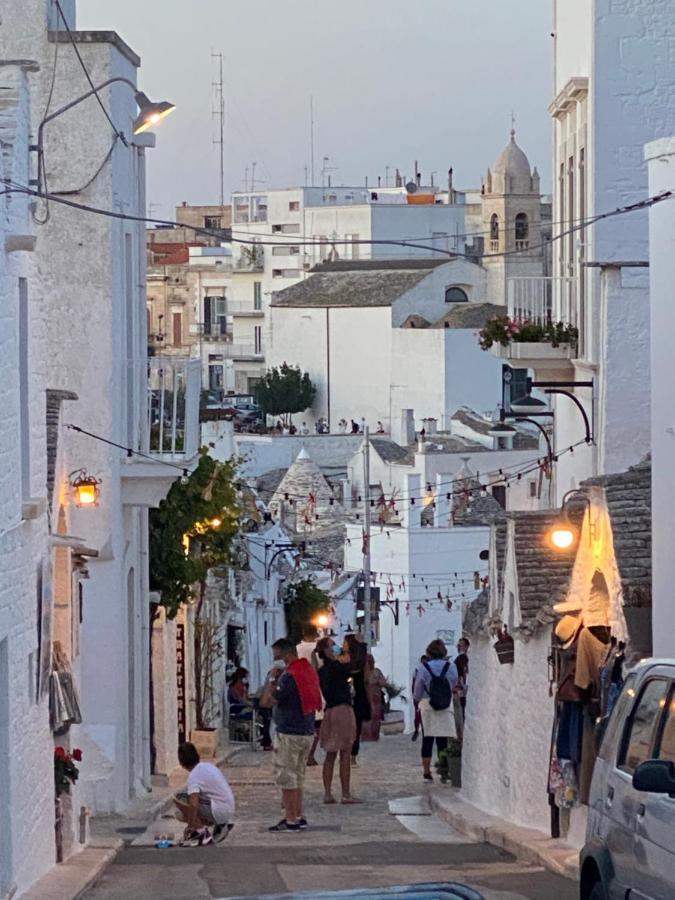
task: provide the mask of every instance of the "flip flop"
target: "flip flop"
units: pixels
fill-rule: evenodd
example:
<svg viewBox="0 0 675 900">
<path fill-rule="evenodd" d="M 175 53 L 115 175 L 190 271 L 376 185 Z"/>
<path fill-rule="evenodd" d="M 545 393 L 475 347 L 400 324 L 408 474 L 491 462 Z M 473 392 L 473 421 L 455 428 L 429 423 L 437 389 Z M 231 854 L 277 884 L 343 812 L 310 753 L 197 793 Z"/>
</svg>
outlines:
<svg viewBox="0 0 675 900">
<path fill-rule="evenodd" d="M 315 760 L 308 760 L 306 764 L 308 768 L 309 767 L 314 766 L 318 766 L 319 762 L 318 761 L 314 759 Z"/>
<path fill-rule="evenodd" d="M 323 802 L 325 805 L 329 805 L 334 804 L 337 802 L 332 796 L 331 798 L 324 798 Z"/>
<path fill-rule="evenodd" d="M 364 802 L 359 799 L 351 797 L 352 798 L 344 798 L 340 801 L 342 805 L 354 805 L 361 804 Z"/>
</svg>

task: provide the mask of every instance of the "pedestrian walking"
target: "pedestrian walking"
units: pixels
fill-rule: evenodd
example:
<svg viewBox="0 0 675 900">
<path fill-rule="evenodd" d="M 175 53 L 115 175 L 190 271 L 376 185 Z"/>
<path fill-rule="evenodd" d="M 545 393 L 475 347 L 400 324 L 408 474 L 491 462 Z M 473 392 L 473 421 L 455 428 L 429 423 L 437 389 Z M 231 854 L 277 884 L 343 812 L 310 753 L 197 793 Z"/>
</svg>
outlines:
<svg viewBox="0 0 675 900">
<path fill-rule="evenodd" d="M 321 745 L 326 754 L 323 766 L 324 804 L 332 804 L 336 802 L 332 792 L 332 786 L 335 764 L 339 754 L 339 774 L 341 789 L 341 804 L 352 804 L 361 802 L 351 794 L 351 752 L 356 736 L 356 721 L 353 708 L 350 684 L 350 664 L 336 657 L 336 648 L 333 638 L 325 637 L 317 643 L 317 653 L 322 663 L 319 673 L 321 689 L 325 703 L 325 710 L 321 730 Z"/>
<path fill-rule="evenodd" d="M 414 730 L 411 738 L 413 742 L 418 739 L 421 726 L 421 718 L 419 710 L 419 705 L 418 701 L 414 699 L 415 695 L 415 687 L 417 676 L 418 678 L 419 667 L 429 660 L 425 653 L 420 658 L 420 662 L 413 675 L 411 689 L 411 696 L 413 697 L 414 717 Z"/>
<path fill-rule="evenodd" d="M 453 706 L 453 692 L 458 680 L 456 665 L 447 658 L 447 647 L 441 639 L 430 641 L 425 653 L 429 658 L 417 671 L 413 696 L 419 706 L 423 738 L 421 752 L 424 781 L 432 782 L 431 765 L 434 741 L 438 751 L 447 749 L 449 736 L 456 736 Z"/>
<path fill-rule="evenodd" d="M 308 660 L 318 672 L 319 667 L 319 660 L 316 653 L 316 647 L 319 634 L 318 628 L 311 623 L 307 623 L 303 630 L 303 640 L 296 647 L 297 654 L 299 658 Z M 315 727 L 314 738 L 307 761 L 307 766 L 312 767 L 319 765 L 315 755 L 318 746 L 321 724 L 323 715 L 321 710 L 319 710 L 315 720 Z"/>
<path fill-rule="evenodd" d="M 276 825 L 269 827 L 270 832 L 299 831 L 307 828 L 303 792 L 307 759 L 312 745 L 316 712 L 321 709 L 322 701 L 317 672 L 307 659 L 299 659 L 294 644 L 286 638 L 281 638 L 272 645 L 275 658 L 285 661 L 286 668 L 277 680 L 273 697 L 274 703 L 273 718 L 276 729 L 274 748 L 274 759 L 278 785 L 281 789 L 285 816 Z"/>
<path fill-rule="evenodd" d="M 231 789 L 225 777 L 218 767 L 210 763 L 201 762 L 198 751 L 192 743 L 187 742 L 180 745 L 178 749 L 178 759 L 180 766 L 189 773 L 185 792 L 178 792 L 174 797 L 178 818 L 186 823 L 185 833 L 181 846 L 194 847 L 217 843 L 225 839 L 233 826 L 232 821 L 235 810 L 235 800 Z"/>
<path fill-rule="evenodd" d="M 353 690 L 353 706 L 356 723 L 356 736 L 352 746 L 351 761 L 353 766 L 358 766 L 358 756 L 360 749 L 360 742 L 363 723 L 371 719 L 371 709 L 366 684 L 367 647 L 355 634 L 347 634 L 344 639 L 343 650 L 340 660 L 349 663 L 349 668 Z"/>
</svg>

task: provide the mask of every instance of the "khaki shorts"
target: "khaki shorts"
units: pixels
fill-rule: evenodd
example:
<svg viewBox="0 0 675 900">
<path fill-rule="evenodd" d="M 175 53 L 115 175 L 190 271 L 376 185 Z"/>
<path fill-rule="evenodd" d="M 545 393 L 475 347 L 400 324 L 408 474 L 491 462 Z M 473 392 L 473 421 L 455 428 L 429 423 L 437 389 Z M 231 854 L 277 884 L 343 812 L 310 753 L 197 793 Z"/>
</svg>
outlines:
<svg viewBox="0 0 675 900">
<path fill-rule="evenodd" d="M 304 783 L 306 764 L 313 741 L 313 735 L 295 735 L 276 733 L 274 741 L 274 760 L 277 777 L 277 785 L 283 789 L 295 789 L 302 788 Z"/>
</svg>

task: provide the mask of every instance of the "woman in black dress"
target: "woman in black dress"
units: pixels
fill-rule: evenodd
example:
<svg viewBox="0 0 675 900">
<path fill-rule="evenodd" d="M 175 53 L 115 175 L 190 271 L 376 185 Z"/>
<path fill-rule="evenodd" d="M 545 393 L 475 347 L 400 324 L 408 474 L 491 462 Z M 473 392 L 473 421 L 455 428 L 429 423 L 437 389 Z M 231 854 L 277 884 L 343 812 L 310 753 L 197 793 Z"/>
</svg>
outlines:
<svg viewBox="0 0 675 900">
<path fill-rule="evenodd" d="M 353 706 L 356 723 L 356 738 L 353 744 L 351 758 L 352 765 L 356 766 L 360 745 L 361 732 L 363 723 L 371 718 L 371 708 L 366 683 L 367 645 L 359 640 L 354 634 L 350 634 L 345 637 L 343 645 L 343 655 L 338 659 L 349 663 L 349 669 L 352 681 L 353 693 Z"/>
</svg>

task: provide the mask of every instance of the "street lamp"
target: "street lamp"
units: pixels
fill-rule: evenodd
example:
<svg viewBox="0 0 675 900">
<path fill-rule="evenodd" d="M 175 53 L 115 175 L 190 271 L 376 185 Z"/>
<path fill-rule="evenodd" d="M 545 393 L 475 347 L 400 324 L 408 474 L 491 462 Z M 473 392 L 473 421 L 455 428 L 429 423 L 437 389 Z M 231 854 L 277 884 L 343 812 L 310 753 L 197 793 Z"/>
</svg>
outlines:
<svg viewBox="0 0 675 900">
<path fill-rule="evenodd" d="M 563 497 L 561 507 L 561 517 L 549 530 L 547 534 L 547 542 L 552 549 L 562 552 L 572 549 L 579 541 L 580 529 L 570 521 L 569 510 L 570 501 L 582 503 L 590 509 L 590 499 L 582 490 L 574 489 L 566 493 Z"/>
<path fill-rule="evenodd" d="M 68 477 L 75 504 L 79 508 L 98 506 L 100 494 L 100 487 L 101 481 L 94 476 L 88 474 L 85 468 L 72 471 Z"/>
<path fill-rule="evenodd" d="M 92 96 L 97 95 L 100 90 L 114 83 L 124 83 L 134 91 L 134 96 L 140 111 L 133 124 L 133 134 L 140 134 L 158 123 L 175 109 L 175 105 L 167 101 L 153 102 L 142 92 L 138 90 L 136 85 L 130 80 L 121 76 L 116 76 L 105 81 L 43 118 L 38 128 L 37 145 L 31 145 L 30 149 L 36 151 L 38 155 L 38 170 L 36 183 L 38 191 L 42 190 L 44 166 L 44 142 L 43 137 L 44 127 L 50 122 Z M 129 145 L 122 132 L 116 132 L 124 144 Z"/>
</svg>

